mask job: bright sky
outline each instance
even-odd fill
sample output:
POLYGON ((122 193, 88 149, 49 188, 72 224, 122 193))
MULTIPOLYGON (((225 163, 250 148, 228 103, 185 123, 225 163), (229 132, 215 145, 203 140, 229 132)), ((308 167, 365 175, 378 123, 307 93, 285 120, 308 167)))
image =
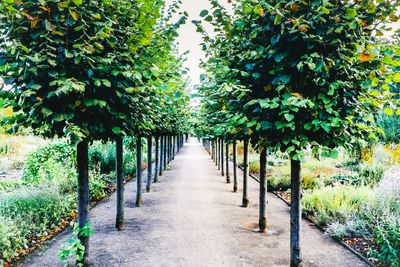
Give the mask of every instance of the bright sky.
MULTIPOLYGON (((181 11, 185 11, 189 13, 189 17, 186 24, 182 26, 179 32, 178 42, 181 53, 184 53, 185 51, 189 51, 189 54, 187 56, 187 61, 184 66, 189 68, 189 76, 191 80, 192 85, 195 85, 199 83, 199 76, 203 73, 199 65, 200 61, 205 57, 200 45, 202 42, 201 34, 197 32, 194 24, 193 26, 192 20, 201 20, 199 15, 202 10, 206 9, 210 10, 211 6, 208 0, 182 0, 181 11)), ((221 0, 221 3, 227 3, 227 0, 221 0)), ((173 1, 171 0, 167 0, 167 3, 173 1)), ((206 29, 210 32, 212 29, 206 29)))

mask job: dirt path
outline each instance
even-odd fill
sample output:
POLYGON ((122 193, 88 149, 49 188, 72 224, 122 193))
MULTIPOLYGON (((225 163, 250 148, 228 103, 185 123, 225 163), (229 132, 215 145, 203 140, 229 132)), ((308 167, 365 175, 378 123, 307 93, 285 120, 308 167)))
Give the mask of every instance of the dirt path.
MULTIPOLYGON (((197 141, 191 140, 175 158, 170 171, 166 171, 158 184, 154 185, 152 193, 144 193, 143 208, 134 208, 135 182, 129 183, 126 188, 125 231, 119 232, 114 229, 115 209, 115 194, 93 209, 91 219, 96 234, 91 238, 91 259, 94 266, 195 266, 289 266, 289 209, 282 201, 269 193, 268 198, 268 216, 269 232, 265 234, 256 233, 254 229, 258 220, 258 184, 253 180, 249 180, 250 208, 240 208, 241 193, 232 193, 232 184, 227 184, 205 151, 197 141)), ((305 266, 353 266, 367 266, 355 256, 331 240, 323 237, 320 231, 310 226, 303 220, 303 237, 302 241, 305 266)), ((58 237, 44 249, 28 258, 21 266, 62 266, 56 255, 60 245, 66 242, 69 233, 64 233, 58 237)))

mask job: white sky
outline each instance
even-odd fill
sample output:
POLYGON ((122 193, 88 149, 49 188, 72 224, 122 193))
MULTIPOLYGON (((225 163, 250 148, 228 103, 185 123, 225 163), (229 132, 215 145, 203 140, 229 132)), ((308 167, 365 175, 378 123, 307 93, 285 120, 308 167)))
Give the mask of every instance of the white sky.
MULTIPOLYGON (((189 51, 189 53, 187 56, 187 61, 183 66, 189 68, 189 76, 191 80, 191 84, 195 85, 199 83, 199 77, 203 72, 199 66, 201 59, 204 59, 205 57, 200 45, 202 42, 202 38, 200 33, 196 32, 196 28, 192 21, 193 20, 200 20, 200 12, 205 9, 210 10, 211 6, 208 0, 182 0, 181 11, 185 11, 188 12, 189 16, 186 24, 180 27, 178 40, 180 52, 182 53, 189 51)), ((227 0, 220 0, 221 3, 227 3, 227 0)), ((210 24, 210 30, 206 27, 207 31, 212 32, 210 24)), ((167 3, 172 2, 172 0, 167 0, 167 3)), ((203 23, 203 25, 207 26, 208 25, 203 23)))

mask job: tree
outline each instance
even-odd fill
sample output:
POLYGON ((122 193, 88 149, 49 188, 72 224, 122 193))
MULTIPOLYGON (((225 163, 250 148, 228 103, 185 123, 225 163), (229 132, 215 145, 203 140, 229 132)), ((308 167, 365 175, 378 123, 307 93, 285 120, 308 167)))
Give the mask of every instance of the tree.
MULTIPOLYGON (((202 12, 206 20, 213 24, 217 36, 212 38, 204 34, 205 49, 211 58, 205 63, 215 71, 214 78, 217 84, 230 83, 244 86, 248 91, 237 100, 241 103, 235 111, 245 122, 253 145, 264 154, 266 148, 277 149, 290 155, 292 168, 291 249, 291 266, 301 266, 300 234, 300 160, 304 149, 309 147, 316 153, 333 156, 337 154, 334 148, 338 146, 345 146, 355 138, 368 139, 376 139, 380 131, 375 125, 373 115, 378 110, 385 107, 390 110, 390 94, 387 83, 396 82, 397 75, 392 72, 393 61, 390 65, 385 58, 397 52, 393 49, 379 49, 386 41, 379 37, 383 29, 392 21, 398 20, 396 13, 398 1, 366 1, 317 0, 310 1, 292 0, 279 0, 256 3, 251 0, 234 3, 234 15, 230 16, 216 1, 211 1, 213 8, 212 16, 208 11, 202 12)), ((260 215, 264 213, 262 209, 264 205, 260 205, 260 215)), ((264 219, 260 216, 260 230, 264 219)), ((200 31, 205 32, 198 23, 200 31)), ((260 202, 264 202, 260 194, 260 202)), ((263 158, 262 163, 267 164, 263 158)))
MULTIPOLYGON (((21 127, 31 127, 35 133, 49 137, 60 136, 68 137, 77 147, 78 183, 78 219, 80 228, 87 224, 89 205, 87 149, 89 141, 103 139, 120 139, 123 135, 132 133, 132 129, 151 129, 151 124, 146 123, 150 113, 145 101, 153 92, 142 92, 157 73, 157 69, 149 58, 149 50, 144 49, 152 42, 153 30, 159 17, 163 1, 149 0, 123 1, 106 0, 98 1, 87 1, 77 0, 61 2, 55 0, 18 2, 8 0, 0 2, 0 24, 1 46, 0 75, 5 79, 1 94, 7 101, 6 105, 13 108, 14 115, 5 122, 13 126, 14 131, 21 127)), ((88 266, 88 238, 80 237, 82 243, 85 247, 85 256, 82 263, 88 266)), ((120 194, 118 198, 121 202, 123 188, 122 177, 118 178, 118 186, 120 194)), ((119 208, 119 216, 117 224, 121 224, 122 214, 119 208)), ((122 154, 119 153, 117 162, 122 163, 122 154)), ((122 148, 117 144, 118 151, 122 148)))

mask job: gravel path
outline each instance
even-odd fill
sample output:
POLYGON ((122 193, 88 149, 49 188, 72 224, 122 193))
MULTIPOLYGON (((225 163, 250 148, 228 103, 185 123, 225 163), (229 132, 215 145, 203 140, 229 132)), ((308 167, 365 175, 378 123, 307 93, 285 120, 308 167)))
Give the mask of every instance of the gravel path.
MULTIPOLYGON (((227 184, 198 141, 190 140, 172 162, 171 170, 164 172, 158 184, 153 185, 151 193, 143 193, 143 208, 134 208, 135 182, 127 183, 125 195, 125 229, 121 232, 114 230, 115 208, 115 194, 92 210, 91 219, 96 234, 91 239, 91 260, 94 266, 188 266, 192 267, 203 266, 289 266, 289 209, 284 203, 273 195, 268 194, 268 219, 269 230, 267 234, 256 233, 258 218, 258 184, 253 180, 249 179, 249 190, 250 204, 249 208, 241 208, 241 193, 232 193, 232 184, 227 184)), ((302 241, 305 266, 353 266, 367 266, 355 256, 330 239, 324 238, 320 231, 309 225, 307 221, 303 221, 303 230, 302 241)), ((27 259, 19 266, 62 266, 56 255, 59 248, 68 238, 68 231, 56 238, 44 248, 27 259)))

